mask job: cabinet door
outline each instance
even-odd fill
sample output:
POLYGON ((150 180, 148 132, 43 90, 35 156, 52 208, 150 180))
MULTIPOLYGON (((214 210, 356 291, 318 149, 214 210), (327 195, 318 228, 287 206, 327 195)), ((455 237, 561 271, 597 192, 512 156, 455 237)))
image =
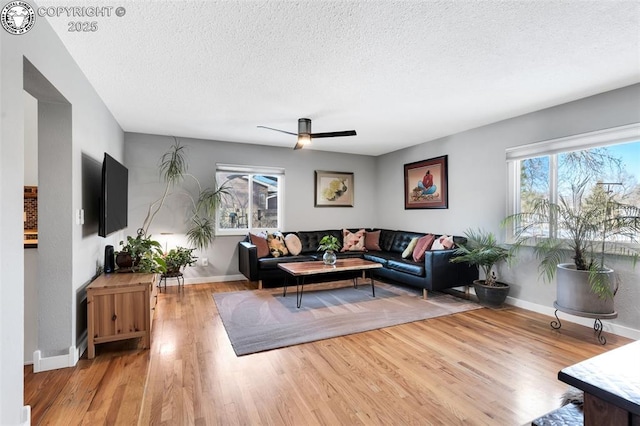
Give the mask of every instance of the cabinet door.
POLYGON ((158 288, 155 283, 154 281, 151 286, 150 307, 150 325, 152 326, 157 305, 158 293, 158 288))
POLYGON ((117 316, 116 323, 116 334, 126 334, 133 333, 145 330, 145 319, 148 314, 145 310, 145 291, 135 291, 133 292, 121 293, 115 294, 115 311, 117 316))
POLYGON ((116 315, 114 295, 112 294, 106 294, 104 295, 96 295, 93 299, 94 321, 93 330, 94 328, 94 338, 100 338, 112 336, 116 335, 116 315))

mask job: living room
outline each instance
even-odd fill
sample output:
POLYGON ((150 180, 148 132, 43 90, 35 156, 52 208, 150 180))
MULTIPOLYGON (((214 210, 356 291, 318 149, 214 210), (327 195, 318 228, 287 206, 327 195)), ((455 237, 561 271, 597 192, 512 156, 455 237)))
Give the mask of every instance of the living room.
MULTIPOLYGON (((33 359, 33 350, 39 350, 44 371, 49 362, 57 368, 62 357, 65 368, 75 365, 86 347, 86 334, 77 320, 82 316, 77 296, 93 278, 109 244, 117 248, 119 241, 136 230, 162 185, 157 181, 157 163, 175 139, 149 131, 129 131, 115 118, 46 20, 42 18, 29 33, 21 37, 2 32, 2 123, 0 192, 3 196, 0 281, 2 285, 0 334, 4 343, 0 349, 0 366, 4 374, 0 383, 0 424, 23 424, 23 365, 33 359), (24 141, 26 114, 21 102, 25 88, 41 105, 59 113, 60 100, 45 90, 41 75, 72 107, 71 133, 61 138, 63 144, 38 153, 38 189, 51 214, 48 225, 43 223, 42 243, 38 246, 38 259, 32 260, 34 252, 15 250, 22 239, 20 201, 23 196, 23 183, 14 177, 25 175, 25 146, 14 141, 24 141), (86 208, 91 201, 83 199, 83 167, 88 158, 99 161, 105 151, 122 161, 130 169, 130 203, 129 228, 105 239, 85 232, 82 225, 65 221, 63 232, 57 232, 59 219, 86 208), (48 285, 30 303, 25 294, 25 275, 22 267, 33 260, 48 285), (22 349, 26 332, 15 320, 30 313, 36 317, 35 348, 22 349)), ((499 226, 506 213, 507 189, 506 149, 640 122, 640 87, 637 62, 635 71, 614 81, 595 81, 589 84, 589 95, 576 97, 566 92, 530 111, 514 112, 507 119, 420 141, 413 145, 379 155, 370 155, 314 150, 292 150, 288 139, 279 147, 176 135, 187 148, 191 172, 203 182, 215 173, 216 163, 276 167, 285 169, 284 231, 364 227, 461 234, 469 227, 485 228, 503 236, 505 231, 499 226), (404 209, 404 164, 441 156, 448 155, 449 203, 448 209, 412 210, 404 209), (352 208, 314 208, 314 170, 334 170, 354 173, 355 199, 352 208)), ((556 288, 538 278, 537 265, 526 251, 514 267, 501 269, 502 278, 512 284, 510 304, 552 316, 556 288)), ((237 248, 241 235, 219 235, 209 249, 197 255, 208 258, 210 265, 188 268, 188 284, 239 280, 237 248)), ((617 299, 618 318, 605 323, 606 331, 633 339, 640 337, 640 287, 640 269, 622 265, 624 284, 617 299)), ((182 220, 177 203, 162 211, 151 234, 173 233, 179 243, 182 220)), ((629 42, 637 53, 639 39, 629 42)), ((575 322, 590 326, 589 322, 574 318, 575 322)), ((47 126, 46 118, 41 118, 40 126, 47 126)), ((403 138, 401 132, 388 137, 403 138)), ((38 150, 47 148, 41 141, 38 150)))

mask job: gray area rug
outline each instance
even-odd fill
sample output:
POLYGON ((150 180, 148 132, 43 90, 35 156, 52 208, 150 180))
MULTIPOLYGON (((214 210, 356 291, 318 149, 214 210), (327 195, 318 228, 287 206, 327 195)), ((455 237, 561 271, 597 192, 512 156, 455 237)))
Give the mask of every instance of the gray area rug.
POLYGON ((221 293, 214 293, 213 297, 235 353, 239 356, 298 344, 382 328, 481 308, 478 304, 449 294, 430 292, 428 300, 423 300, 421 290, 395 286, 384 283, 376 282, 376 298, 372 297, 370 284, 361 284, 355 289, 350 280, 326 284, 313 284, 305 286, 301 308, 296 308, 296 286, 289 287, 287 297, 282 297, 282 288, 221 293))

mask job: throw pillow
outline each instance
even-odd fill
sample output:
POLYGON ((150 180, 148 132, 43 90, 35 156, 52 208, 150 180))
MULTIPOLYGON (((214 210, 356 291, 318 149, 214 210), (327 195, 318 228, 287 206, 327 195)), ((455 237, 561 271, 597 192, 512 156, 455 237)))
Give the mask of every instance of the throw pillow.
POLYGON ((343 229, 343 246, 340 252, 353 251, 366 251, 365 244, 365 230, 361 228, 358 232, 353 233, 346 229, 343 229))
POLYGON ((424 261, 425 256, 425 252, 430 249, 436 237, 432 234, 427 234, 419 239, 413 251, 412 256, 415 262, 420 262, 424 261))
POLYGON ((379 243, 380 236, 381 230, 366 232, 365 235, 365 249, 368 251, 381 251, 379 243))
POLYGON ((416 247, 419 237, 413 237, 405 249, 402 254, 402 258, 407 258, 411 256, 415 247, 416 247))
POLYGON ((258 258, 268 257, 270 253, 269 245, 266 239, 260 236, 256 235, 250 233, 249 235, 252 244, 256 246, 257 250, 257 254, 258 258))
POLYGON ((295 234, 288 234, 284 239, 286 247, 291 255, 298 255, 300 254, 302 249, 302 245, 300 240, 298 236, 295 234))
POLYGON ((283 256, 289 254, 285 244, 284 238, 280 232, 275 232, 268 235, 267 240, 269 247, 270 252, 273 257, 278 257, 283 256))
POLYGON ((433 243, 431 250, 441 250, 450 249, 454 247, 454 245, 453 236, 449 236, 443 235, 442 236, 436 239, 433 243))

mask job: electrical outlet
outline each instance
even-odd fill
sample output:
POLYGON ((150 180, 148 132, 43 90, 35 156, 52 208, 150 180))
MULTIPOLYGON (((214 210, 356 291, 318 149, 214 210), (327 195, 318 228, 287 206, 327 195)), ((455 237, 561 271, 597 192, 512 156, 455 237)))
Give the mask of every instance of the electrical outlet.
POLYGON ((208 263, 208 258, 202 258, 201 261, 201 265, 204 266, 208 266, 209 262, 208 263))

